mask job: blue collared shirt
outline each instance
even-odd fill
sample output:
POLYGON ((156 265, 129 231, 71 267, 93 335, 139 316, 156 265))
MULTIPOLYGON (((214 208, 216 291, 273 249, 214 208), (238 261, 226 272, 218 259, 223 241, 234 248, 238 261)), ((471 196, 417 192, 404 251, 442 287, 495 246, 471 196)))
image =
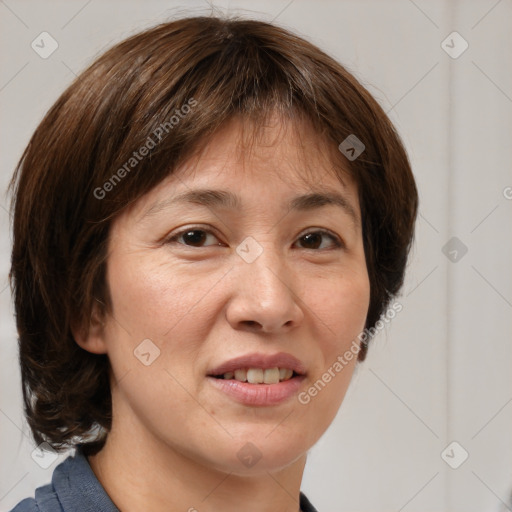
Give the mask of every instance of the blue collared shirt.
MULTIPOLYGON (((92 470, 86 457, 78 444, 74 456, 69 456, 54 469, 51 483, 37 488, 34 498, 27 498, 18 503, 10 512, 120 512, 110 498, 92 470)), ((300 507, 303 512, 317 512, 304 494, 300 492, 300 507)))

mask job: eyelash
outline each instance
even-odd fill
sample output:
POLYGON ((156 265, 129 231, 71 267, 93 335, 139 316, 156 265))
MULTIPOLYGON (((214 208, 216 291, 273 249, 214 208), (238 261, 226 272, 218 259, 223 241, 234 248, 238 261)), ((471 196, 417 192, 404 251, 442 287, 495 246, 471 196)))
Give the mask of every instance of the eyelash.
MULTIPOLYGON (((186 247, 198 249, 217 246, 221 244, 215 244, 201 247, 197 247, 185 244, 177 241, 181 236, 189 232, 202 232, 216 236, 211 230, 206 229, 199 227, 191 226, 172 235, 163 242, 166 244, 170 244, 177 243, 186 247)), ((337 236, 330 232, 324 229, 317 229, 315 230, 307 231, 299 236, 298 239, 304 238, 307 234, 319 234, 327 236, 332 240, 334 247, 330 249, 306 249, 304 250, 323 251, 337 249, 344 249, 344 242, 337 236)))

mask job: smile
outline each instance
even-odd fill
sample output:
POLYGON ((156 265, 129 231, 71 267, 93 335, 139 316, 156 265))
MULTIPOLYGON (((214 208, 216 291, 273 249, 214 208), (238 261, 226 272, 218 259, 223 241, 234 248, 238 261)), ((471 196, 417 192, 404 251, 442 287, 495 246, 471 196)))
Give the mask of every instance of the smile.
POLYGON ((266 369, 259 368, 237 369, 233 372, 227 372, 222 375, 215 377, 226 380, 235 380, 241 382, 247 382, 251 384, 276 384, 280 382, 289 380, 294 374, 294 370, 287 368, 280 368, 277 367, 266 369))

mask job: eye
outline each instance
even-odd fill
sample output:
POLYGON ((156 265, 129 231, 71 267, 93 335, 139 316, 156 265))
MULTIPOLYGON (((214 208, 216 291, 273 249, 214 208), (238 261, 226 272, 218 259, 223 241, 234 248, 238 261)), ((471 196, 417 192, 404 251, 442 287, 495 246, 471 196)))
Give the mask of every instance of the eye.
MULTIPOLYGON (((197 247, 202 247, 205 242, 209 236, 216 238, 211 232, 203 229, 195 228, 187 228, 187 229, 177 233, 166 241, 166 243, 179 243, 186 246, 197 247)), ((220 242, 215 244, 209 244, 212 245, 222 245, 220 242)))
MULTIPOLYGON (((166 240, 166 243, 178 243, 190 247, 208 247, 214 245, 222 246, 222 242, 213 243, 208 245, 204 245, 209 236, 218 240, 216 236, 211 231, 199 228, 192 227, 181 231, 175 234, 166 240)), ((298 240, 306 246, 301 248, 314 250, 323 249, 327 247, 322 247, 323 243, 323 239, 328 238, 331 240, 331 245, 335 248, 340 248, 345 247, 339 237, 325 230, 314 230, 306 233, 300 236, 298 240)))
POLYGON ((322 239, 326 237, 331 239, 334 248, 342 248, 343 244, 339 237, 325 230, 317 230, 308 232, 299 237, 299 240, 303 242, 306 246, 302 248, 309 249, 325 249, 325 247, 318 247, 322 245, 322 239))

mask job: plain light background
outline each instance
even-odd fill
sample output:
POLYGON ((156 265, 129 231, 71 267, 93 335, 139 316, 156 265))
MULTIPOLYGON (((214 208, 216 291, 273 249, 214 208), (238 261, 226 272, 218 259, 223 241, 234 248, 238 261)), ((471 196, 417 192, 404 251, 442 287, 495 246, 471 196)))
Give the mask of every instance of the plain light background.
MULTIPOLYGON (((389 114, 408 148, 420 194, 420 213, 407 278, 399 301, 404 308, 371 345, 367 360, 360 365, 336 420, 310 453, 301 489, 320 511, 501 511, 512 510, 512 282, 511 275, 512 253, 512 4, 510 0, 450 1, 402 0, 324 1, 214 1, 218 10, 275 22, 311 40, 340 61, 361 80, 389 114), (441 456, 455 466, 460 463, 466 451, 469 457, 455 470, 441 456), (465 40, 469 46, 458 58, 451 58, 463 48, 465 40)), ((23 414, 15 326, 7 279, 10 258, 9 201, 4 192, 14 168, 35 127, 71 80, 106 48, 140 30, 184 13, 208 14, 211 10, 205 1, 42 1, 4 0, 0 2, 1 69, 0 74, 1 142, 0 195, 0 451, 0 511, 7 511, 38 486, 50 481, 53 469, 67 454, 62 455, 47 469, 40 468, 30 456, 34 449, 23 414), (60 46, 48 59, 42 59, 30 46, 42 31, 50 33, 60 46)))

